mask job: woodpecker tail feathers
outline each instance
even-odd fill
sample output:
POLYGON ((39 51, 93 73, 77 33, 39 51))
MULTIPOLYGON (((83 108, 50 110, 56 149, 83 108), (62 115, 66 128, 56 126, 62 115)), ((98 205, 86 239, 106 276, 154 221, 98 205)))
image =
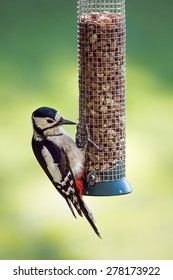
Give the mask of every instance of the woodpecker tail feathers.
POLYGON ((80 202, 80 206, 83 213, 86 218, 90 224, 97 235, 101 238, 101 237, 98 227, 96 223, 93 215, 83 200, 81 198, 80 202))
POLYGON ((74 217, 77 218, 75 213, 73 207, 74 206, 76 210, 81 217, 83 217, 83 213, 84 215, 90 224, 97 235, 101 238, 101 237, 98 227, 96 223, 93 215, 83 200, 79 197, 78 199, 78 203, 74 203, 68 198, 66 198, 66 201, 74 217))
POLYGON ((72 205, 71 201, 69 200, 71 199, 66 198, 66 201, 74 217, 77 218, 73 208, 72 205))

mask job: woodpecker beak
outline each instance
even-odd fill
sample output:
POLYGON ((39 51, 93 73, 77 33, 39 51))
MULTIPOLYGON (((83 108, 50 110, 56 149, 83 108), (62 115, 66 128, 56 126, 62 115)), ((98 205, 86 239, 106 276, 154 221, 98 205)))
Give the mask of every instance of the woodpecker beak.
POLYGON ((78 124, 69 120, 67 120, 61 117, 58 123, 58 125, 67 125, 65 124, 74 125, 78 124))

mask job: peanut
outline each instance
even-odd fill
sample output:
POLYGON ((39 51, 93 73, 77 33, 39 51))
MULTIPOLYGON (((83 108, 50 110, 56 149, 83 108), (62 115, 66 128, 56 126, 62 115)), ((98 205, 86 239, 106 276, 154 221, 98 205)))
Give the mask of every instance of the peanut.
POLYGON ((86 136, 85 126, 89 123, 91 138, 103 150, 98 150, 89 143, 86 153, 86 171, 97 171, 97 181, 102 181, 102 172, 114 167, 125 161, 125 24, 123 15, 106 12, 85 14, 80 16, 78 25, 79 35, 78 39, 79 69, 79 84, 80 96, 79 100, 80 112, 79 123, 81 143, 85 144, 86 136))

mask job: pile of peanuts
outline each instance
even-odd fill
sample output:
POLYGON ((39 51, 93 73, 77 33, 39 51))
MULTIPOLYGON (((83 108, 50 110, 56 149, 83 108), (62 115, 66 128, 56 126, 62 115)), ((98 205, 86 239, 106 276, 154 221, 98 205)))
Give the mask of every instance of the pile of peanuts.
POLYGON ((123 14, 113 13, 106 12, 85 14, 79 17, 78 30, 78 55, 79 77, 79 89, 80 93, 79 102, 80 112, 78 129, 80 137, 80 141, 83 145, 86 141, 86 125, 89 126, 91 138, 99 148, 89 143, 86 152, 86 167, 87 171, 95 171, 102 172, 116 166, 125 161, 125 22, 123 14))

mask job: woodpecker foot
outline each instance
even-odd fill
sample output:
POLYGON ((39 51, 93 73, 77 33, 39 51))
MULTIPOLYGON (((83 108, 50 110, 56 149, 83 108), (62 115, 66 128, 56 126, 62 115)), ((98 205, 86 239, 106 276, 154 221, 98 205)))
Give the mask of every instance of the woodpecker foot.
POLYGON ((76 140, 76 144, 79 149, 84 149, 85 145, 86 144, 82 144, 81 142, 79 128, 79 124, 77 124, 76 131, 77 129, 75 138, 76 140))
POLYGON ((87 140, 87 144, 89 142, 98 150, 102 151, 103 149, 103 148, 98 146, 91 138, 90 135, 89 124, 87 124, 86 127, 87 140))

